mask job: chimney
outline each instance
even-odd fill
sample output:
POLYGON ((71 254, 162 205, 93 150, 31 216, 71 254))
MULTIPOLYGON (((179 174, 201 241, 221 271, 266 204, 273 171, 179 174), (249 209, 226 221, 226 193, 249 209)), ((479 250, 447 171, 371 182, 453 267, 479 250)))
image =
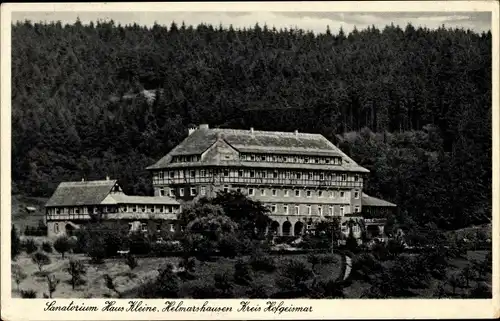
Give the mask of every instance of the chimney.
POLYGON ((250 131, 253 135, 254 131, 254 128, 252 127, 251 126, 250 131))
POLYGON ((299 132, 297 131, 299 130, 295 130, 295 134, 297 137, 299 132))
POLYGON ((201 124, 197 127, 200 129, 209 129, 209 125, 207 124, 201 124))
POLYGON ((110 176, 106 175, 106 181, 109 181, 109 177, 110 176))
POLYGON ((83 182, 86 180, 83 178, 80 180, 83 182))
POLYGON ((191 135, 195 130, 196 132, 196 128, 192 127, 188 128, 188 136, 191 135))

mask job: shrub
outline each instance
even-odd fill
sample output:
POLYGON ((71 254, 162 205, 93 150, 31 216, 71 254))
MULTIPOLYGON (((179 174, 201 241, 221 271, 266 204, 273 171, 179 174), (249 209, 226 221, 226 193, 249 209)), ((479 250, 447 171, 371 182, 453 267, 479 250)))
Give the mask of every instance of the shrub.
POLYGON ((49 265, 51 262, 50 258, 45 254, 41 252, 37 252, 32 255, 32 261, 37 265, 40 272, 42 271, 42 267, 45 265, 49 265))
POLYGON ((255 253, 250 259, 250 264, 253 270, 256 271, 264 271, 270 273, 275 271, 276 267, 275 262, 273 258, 269 256, 266 256, 260 253, 255 253))
POLYGON ((37 251, 38 249, 38 247, 34 240, 30 238, 31 239, 27 239, 24 243, 24 248, 27 254, 31 254, 37 251))
POLYGON ((93 238, 89 239, 89 243, 87 245, 87 253, 90 258, 91 258, 91 262, 94 264, 99 264, 103 263, 105 256, 104 242, 102 238, 98 237, 97 238, 93 238))
POLYGON ((14 279, 14 280, 17 285, 17 289, 19 292, 19 286, 21 282, 25 279, 26 279, 27 275, 22 269, 19 265, 12 265, 11 268, 12 279, 14 279))
POLYGON ((148 238, 141 233, 137 232, 130 234, 129 243, 129 249, 131 254, 140 254, 138 255, 145 254, 149 254, 151 250, 151 244, 148 238))
POLYGON ((36 291, 32 290, 21 290, 20 293, 22 298, 30 299, 35 298, 37 298, 37 294, 36 291))
POLYGON ((239 240, 236 238, 234 234, 225 234, 220 240, 218 244, 219 253, 223 256, 226 257, 233 258, 237 256, 239 252, 239 240))
POLYGON ((218 290, 215 288, 213 283, 204 279, 200 279, 198 280, 190 281, 183 283, 183 284, 180 290, 182 297, 190 297, 196 299, 212 299, 218 297, 218 290))
POLYGON ((67 267, 66 266, 65 271, 69 273, 71 277, 71 281, 72 289, 74 290, 76 285, 81 281, 81 276, 85 274, 86 272, 86 268, 84 264, 80 261, 74 260, 70 260, 67 267))
POLYGON ((62 236, 58 238, 57 238, 55 242, 54 243, 54 248, 57 252, 61 253, 63 259, 64 259, 65 253, 69 251, 70 250, 72 245, 67 236, 62 236))
POLYGON ((53 247, 52 249, 52 244, 49 242, 47 241, 42 243, 42 250, 47 253, 52 253, 53 247))
POLYGON ((167 264, 164 268, 159 271, 159 274, 156 280, 156 293, 158 298, 177 298, 179 289, 179 280, 173 271, 173 267, 171 264, 167 264))
POLYGON ((49 294, 49 298, 52 298, 53 293, 55 292, 58 284, 59 284, 60 280, 55 278, 55 276, 46 276, 47 280, 48 290, 49 294))
POLYGON ((138 266, 138 262, 136 258, 131 254, 128 254, 126 258, 126 263, 129 267, 132 270, 138 266))
POLYGON ((235 264, 234 279, 236 284, 243 285, 249 285, 252 281, 252 277, 250 265, 240 259, 235 264))
POLYGON ((13 225, 12 224, 11 233, 11 258, 14 259, 20 254, 21 250, 21 241, 19 237, 18 232, 15 226, 13 225))
POLYGON ((234 288, 233 284, 230 279, 229 274, 228 272, 222 272, 220 273, 216 273, 214 276, 214 285, 217 290, 216 292, 217 296, 215 297, 220 298, 231 298, 233 295, 233 288, 234 288))

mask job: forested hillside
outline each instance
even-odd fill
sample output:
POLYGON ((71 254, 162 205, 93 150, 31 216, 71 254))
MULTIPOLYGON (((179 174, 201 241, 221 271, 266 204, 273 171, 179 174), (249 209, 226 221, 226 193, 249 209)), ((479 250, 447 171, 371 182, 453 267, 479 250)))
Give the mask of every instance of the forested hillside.
POLYGON ((300 30, 274 30, 261 25, 244 31, 201 25, 195 27, 173 24, 169 27, 116 26, 113 22, 84 25, 77 21, 74 25, 18 23, 12 29, 12 168, 13 192, 36 196, 49 196, 61 180, 101 179, 107 175, 119 179, 128 193, 150 193, 150 179, 144 169, 166 153, 185 137, 189 124, 207 123, 211 126, 320 133, 341 146, 358 162, 372 171, 367 187, 367 192, 398 203, 403 216, 407 214, 418 223, 433 222, 443 227, 452 228, 487 221, 491 218, 491 33, 476 34, 472 31, 388 26, 382 30, 371 28, 350 33, 327 31, 318 35, 300 30), (151 104, 145 98, 121 99, 144 89, 157 90, 157 98, 151 104))

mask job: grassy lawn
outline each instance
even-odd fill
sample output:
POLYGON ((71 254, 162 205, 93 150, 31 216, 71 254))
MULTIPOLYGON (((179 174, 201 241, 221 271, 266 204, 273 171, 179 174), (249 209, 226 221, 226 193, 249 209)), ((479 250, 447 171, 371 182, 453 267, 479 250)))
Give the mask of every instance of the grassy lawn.
POLYGON ((26 226, 38 226, 39 221, 44 219, 44 208, 46 201, 47 203, 48 198, 29 197, 18 195, 12 195, 11 202, 11 218, 12 222, 20 232, 24 232, 26 226), (36 211, 32 213, 28 213, 26 210, 27 206, 35 207, 36 211))

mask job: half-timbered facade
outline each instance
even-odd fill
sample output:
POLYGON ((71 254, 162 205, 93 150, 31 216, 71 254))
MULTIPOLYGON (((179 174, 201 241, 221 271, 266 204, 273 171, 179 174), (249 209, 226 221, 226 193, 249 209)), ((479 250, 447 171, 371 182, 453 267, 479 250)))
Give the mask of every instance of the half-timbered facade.
POLYGON ((122 224, 128 224, 131 231, 138 230, 146 231, 152 229, 163 230, 167 229, 175 231, 177 215, 180 211, 180 202, 167 196, 131 196, 124 193, 116 180, 104 180, 73 182, 61 182, 46 205, 46 212, 45 217, 49 238, 63 234, 71 235, 72 231, 79 228, 80 224, 87 222, 93 218, 97 218, 106 221, 116 221, 122 224))
POLYGON ((313 227, 315 222, 327 217, 338 216, 344 221, 361 215, 363 180, 370 171, 360 166, 322 135, 296 132, 278 132, 250 130, 220 129, 212 129, 206 124, 190 129, 187 137, 177 146, 155 164, 147 168, 152 172, 155 195, 172 197, 181 201, 189 201, 203 196, 212 197, 219 191, 237 190, 268 206, 273 222, 270 228, 280 235, 298 235, 313 227))

